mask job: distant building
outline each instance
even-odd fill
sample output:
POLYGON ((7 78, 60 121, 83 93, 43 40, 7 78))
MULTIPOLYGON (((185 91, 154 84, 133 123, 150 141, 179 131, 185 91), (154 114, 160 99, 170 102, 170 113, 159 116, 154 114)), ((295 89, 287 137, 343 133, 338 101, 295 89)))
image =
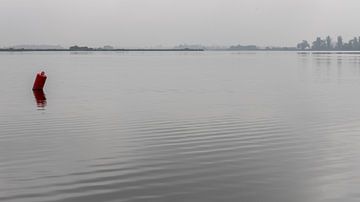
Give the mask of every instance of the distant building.
POLYGON ((105 50, 113 50, 115 48, 112 46, 107 45, 102 48, 105 50))

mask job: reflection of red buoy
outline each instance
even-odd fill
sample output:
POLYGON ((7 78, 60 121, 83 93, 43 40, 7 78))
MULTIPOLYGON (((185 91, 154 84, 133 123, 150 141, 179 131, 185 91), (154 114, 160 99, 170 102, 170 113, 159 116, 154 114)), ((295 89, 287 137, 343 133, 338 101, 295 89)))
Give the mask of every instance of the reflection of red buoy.
POLYGON ((47 77, 48 76, 46 76, 44 71, 43 71, 39 73, 38 73, 34 82, 33 89, 34 90, 42 90, 45 84, 47 77))
POLYGON ((43 90, 34 90, 33 93, 38 107, 41 108, 42 108, 46 107, 47 103, 45 94, 44 94, 43 90))

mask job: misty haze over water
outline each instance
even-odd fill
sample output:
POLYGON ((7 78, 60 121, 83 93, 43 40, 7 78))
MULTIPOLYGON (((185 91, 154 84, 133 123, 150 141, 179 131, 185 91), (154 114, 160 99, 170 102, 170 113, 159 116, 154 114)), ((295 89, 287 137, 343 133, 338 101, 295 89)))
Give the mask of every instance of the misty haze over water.
POLYGON ((262 47, 271 46, 295 46, 302 39, 311 40, 318 36, 324 37, 328 35, 334 37, 341 35, 346 39, 359 35, 358 23, 360 4, 359 0, 304 0, 298 1, 290 0, 196 0, 154 0, 150 1, 144 0, 52 0, 2 0, 0 10, 0 24, 1 30, 0 47, 6 47, 24 44, 59 44, 65 47, 77 45, 96 47, 107 45, 118 47, 155 47, 159 45, 169 47, 179 44, 223 45, 228 46, 240 44, 245 45, 255 44, 262 47))
POLYGON ((271 202, 332 202, 337 201, 360 202, 360 33, 357 25, 360 18, 360 0, 354 0, 120 0, 0 0, 0 202, 216 202, 220 201, 271 202))

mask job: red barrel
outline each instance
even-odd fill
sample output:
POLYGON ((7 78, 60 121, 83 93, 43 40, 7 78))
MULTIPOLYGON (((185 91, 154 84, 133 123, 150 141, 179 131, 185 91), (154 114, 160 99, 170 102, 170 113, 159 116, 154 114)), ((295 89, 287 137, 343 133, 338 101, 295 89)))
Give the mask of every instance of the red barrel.
POLYGON ((39 73, 38 72, 35 80, 34 82, 33 89, 34 90, 42 90, 45 84, 47 77, 48 76, 46 76, 44 71, 43 71, 39 73))

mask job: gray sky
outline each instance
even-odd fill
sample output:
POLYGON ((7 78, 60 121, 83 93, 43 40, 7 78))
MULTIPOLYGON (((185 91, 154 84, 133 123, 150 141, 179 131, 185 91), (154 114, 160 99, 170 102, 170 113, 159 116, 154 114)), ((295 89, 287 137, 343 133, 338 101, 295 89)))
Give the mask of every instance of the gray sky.
POLYGON ((354 0, 0 0, 0 46, 5 46, 21 44, 59 44, 65 46, 76 44, 94 46, 99 46, 108 44, 123 47, 132 47, 164 45, 169 46, 185 43, 190 44, 220 45, 243 44, 257 44, 262 46, 271 45, 293 46, 302 39, 313 40, 317 35, 324 36, 329 35, 334 36, 341 34, 346 40, 355 35, 360 35, 360 0, 354 0))

